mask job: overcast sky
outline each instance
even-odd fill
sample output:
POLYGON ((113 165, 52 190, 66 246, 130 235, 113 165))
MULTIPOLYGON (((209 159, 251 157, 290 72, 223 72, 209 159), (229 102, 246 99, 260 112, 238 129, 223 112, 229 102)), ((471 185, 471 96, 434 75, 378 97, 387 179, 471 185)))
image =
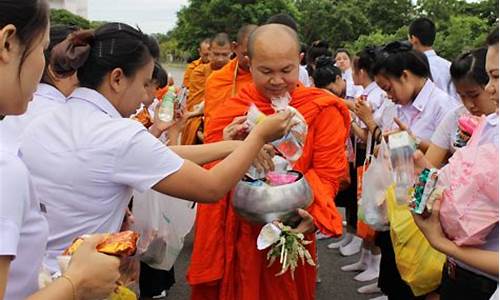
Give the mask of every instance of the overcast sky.
POLYGON ((145 33, 165 33, 174 27, 176 22, 176 13, 183 5, 187 5, 188 0, 88 0, 88 16, 89 20, 117 21, 126 23, 130 25, 138 25, 145 33))

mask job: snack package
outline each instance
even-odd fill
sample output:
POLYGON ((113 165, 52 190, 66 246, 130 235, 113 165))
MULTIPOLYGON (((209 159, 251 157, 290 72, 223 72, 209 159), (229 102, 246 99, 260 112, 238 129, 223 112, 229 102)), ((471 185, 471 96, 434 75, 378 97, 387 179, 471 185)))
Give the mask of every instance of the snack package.
POLYGON ((133 119, 139 122, 144 125, 147 129, 148 128, 153 125, 153 119, 150 114, 147 108, 145 107, 138 112, 138 113, 131 117, 133 119))
MULTIPOLYGON (((132 255, 136 254, 137 247, 137 243, 139 236, 136 232, 130 231, 125 231, 121 232, 108 234, 106 238, 96 246, 98 252, 109 255, 117 256, 121 258, 120 273, 120 284, 116 290, 107 298, 104 300, 136 300, 137 298, 135 293, 127 287, 138 280, 139 268, 139 261, 137 257, 132 255)), ((77 238, 63 253, 63 255, 57 257, 61 273, 63 273, 67 270, 72 256, 83 242, 83 238, 77 238)))
POLYGON ((396 184, 395 190, 397 199, 399 204, 409 203, 409 193, 414 181, 414 168, 413 155, 416 150, 416 144, 414 139, 406 131, 402 131, 389 135, 389 147, 390 149, 394 180, 396 184))
POLYGON ((479 121, 477 117, 469 115, 464 115, 458 119, 458 126, 455 138, 454 145, 455 147, 460 148, 465 146, 469 140, 478 124, 479 124, 479 121))
POLYGON ((410 207, 413 212, 417 214, 423 215, 425 217, 430 215, 432 208, 433 201, 431 200, 431 196, 434 192, 438 178, 438 173, 436 169, 429 169, 425 168, 418 177, 418 181, 414 184, 412 198, 410 202, 410 207))
MULTIPOLYGON (((139 235, 132 231, 126 231, 122 232, 114 233, 108 235, 102 242, 97 245, 97 250, 102 253, 116 256, 121 257, 125 257, 134 255, 136 251, 137 247, 137 242, 139 235)), ((83 241, 83 238, 77 238, 63 253, 64 256, 71 256, 76 251, 83 241)))

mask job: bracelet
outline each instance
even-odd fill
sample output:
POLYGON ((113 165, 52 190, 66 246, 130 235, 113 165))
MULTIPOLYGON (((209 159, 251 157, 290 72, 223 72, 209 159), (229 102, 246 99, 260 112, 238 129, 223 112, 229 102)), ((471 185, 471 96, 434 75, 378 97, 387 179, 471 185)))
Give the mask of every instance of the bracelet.
POLYGON ((70 284, 72 289, 73 300, 76 300, 77 299, 76 294, 76 289, 74 284, 71 278, 67 275, 63 274, 60 278, 66 279, 70 284))

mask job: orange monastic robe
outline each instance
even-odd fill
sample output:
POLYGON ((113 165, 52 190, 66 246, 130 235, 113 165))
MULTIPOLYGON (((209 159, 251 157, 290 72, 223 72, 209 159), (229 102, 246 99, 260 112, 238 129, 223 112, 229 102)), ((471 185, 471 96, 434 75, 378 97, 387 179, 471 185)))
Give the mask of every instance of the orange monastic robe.
POLYGON ((252 81, 251 73, 238 67, 238 61, 236 58, 232 60, 221 69, 212 73, 207 80, 205 88, 205 95, 204 120, 205 128, 207 128, 208 124, 212 118, 217 108, 221 106, 225 100, 236 95, 244 86, 252 81))
MULTIPOLYGON (((229 195, 214 204, 199 204, 197 213, 193 253, 187 279, 192 287, 192 299, 229 300, 306 300, 315 298, 316 268, 308 265, 299 265, 295 271, 295 281, 287 274, 275 278, 281 267, 277 261, 267 269, 266 252, 256 250, 256 240, 262 226, 249 223, 237 215, 231 205, 229 195)), ((296 163, 294 168, 304 173, 313 190, 315 200, 307 210, 313 215, 317 227, 324 233, 331 235, 340 235, 342 231, 342 220, 333 200, 339 188, 339 180, 344 176, 347 163, 345 144, 350 124, 350 116, 347 108, 340 99, 320 89, 298 86, 292 94, 291 105, 297 109, 306 119, 309 129, 302 157, 296 163)), ((206 130, 205 142, 214 142, 222 139, 222 131, 235 117, 244 115, 252 102, 265 114, 272 114, 273 110, 269 101, 258 92, 254 84, 247 84, 238 95, 225 101, 223 106, 218 109, 206 130)), ((315 242, 307 246, 311 254, 315 257, 315 242)), ((308 234, 305 239, 315 241, 314 234, 308 234)))
POLYGON ((192 73, 195 68, 202 64, 201 58, 198 58, 190 63, 186 68, 183 79, 183 86, 187 87, 189 90, 190 78, 190 77, 192 73))
MULTIPOLYGON (((207 79, 212 72, 211 64, 201 64, 194 69, 192 73, 190 78, 189 89, 189 93, 187 101, 187 110, 192 111, 196 105, 204 101, 205 91, 205 84, 207 79)), ((182 134, 181 141, 181 145, 192 145, 196 143, 197 137, 197 132, 199 128, 202 123, 202 116, 198 117, 195 117, 188 120, 182 134)))

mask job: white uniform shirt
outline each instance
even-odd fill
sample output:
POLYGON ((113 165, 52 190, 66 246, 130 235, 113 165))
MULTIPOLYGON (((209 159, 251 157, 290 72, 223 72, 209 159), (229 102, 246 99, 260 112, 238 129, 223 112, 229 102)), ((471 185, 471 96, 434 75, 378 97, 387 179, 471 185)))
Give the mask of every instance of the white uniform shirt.
POLYGON ((486 117, 486 123, 484 128, 480 139, 479 142, 480 145, 484 144, 491 143, 497 147, 498 149, 499 145, 499 117, 497 113, 492 113, 486 117))
MULTIPOLYGON (((373 82, 368 85, 363 91, 362 95, 366 95, 366 100, 367 102, 370 106, 375 117, 377 111, 382 108, 382 105, 385 99, 386 99, 386 95, 385 91, 380 88, 374 80, 373 82)), ((362 128, 366 128, 366 125, 362 121, 358 119, 357 121, 358 125, 362 128)))
POLYGON ((445 115, 432 136, 431 142, 442 149, 446 149, 452 153, 456 151, 454 144, 456 140, 456 135, 458 127, 458 121, 460 117, 467 113, 466 108, 462 105, 450 111, 445 115))
POLYGON ((398 117, 402 122, 408 126, 411 132, 421 139, 430 139, 433 134, 446 113, 448 111, 455 108, 453 100, 443 91, 436 86, 431 80, 427 80, 422 89, 412 103, 402 106, 398 104, 398 117))
POLYGON ((121 226, 126 208, 131 198, 133 189, 143 192, 179 169, 184 161, 153 136, 137 121, 122 117, 109 101, 101 94, 94 90, 85 88, 77 88, 68 99, 66 104, 36 120, 26 131, 21 148, 22 157, 32 175, 41 202, 46 205, 50 232, 48 243, 48 258, 47 263, 52 272, 57 270, 56 258, 77 236, 92 233, 117 232, 121 226))
POLYGON ((306 66, 300 65, 299 66, 299 81, 306 87, 310 87, 311 85, 311 83, 309 75, 307 71, 306 66))
POLYGON ((13 133, 0 128, 0 256, 11 256, 13 259, 10 264, 8 275, 5 300, 15 300, 24 299, 38 290, 38 276, 46 250, 46 246, 48 235, 48 224, 41 212, 41 206, 35 196, 28 170, 18 155, 18 143, 13 133))
POLYGON ((29 102, 27 110, 24 114, 17 116, 7 116, 0 124, 0 126, 5 128, 8 131, 12 132, 13 136, 20 142, 22 134, 27 127, 32 121, 55 108, 65 103, 66 103, 66 97, 56 88, 48 84, 40 83, 34 93, 33 100, 29 102))
POLYGON ((428 50, 423 53, 427 56, 433 81, 437 86, 448 94, 457 104, 461 104, 460 99, 457 93, 454 85, 451 81, 451 77, 450 70, 451 62, 437 55, 434 50, 428 50))
POLYGON ((346 83, 346 94, 345 96, 346 100, 349 99, 355 99, 362 95, 364 90, 362 86, 354 84, 352 73, 352 69, 350 68, 343 72, 342 73, 342 78, 346 83))

